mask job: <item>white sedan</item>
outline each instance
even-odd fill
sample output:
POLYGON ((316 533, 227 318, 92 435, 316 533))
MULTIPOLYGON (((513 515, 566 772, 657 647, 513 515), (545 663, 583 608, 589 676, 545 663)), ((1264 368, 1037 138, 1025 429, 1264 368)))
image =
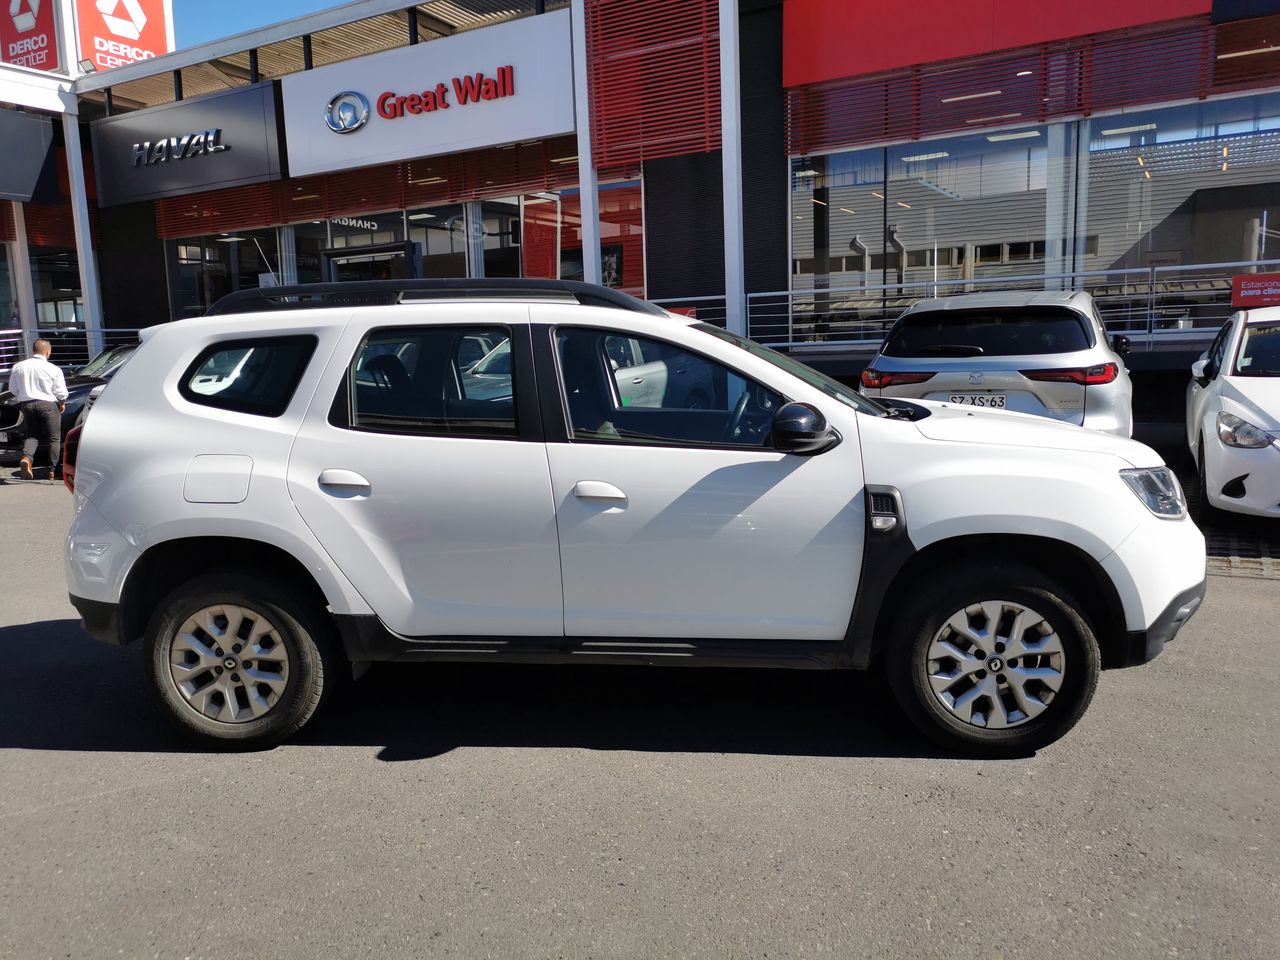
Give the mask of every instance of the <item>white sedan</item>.
POLYGON ((1192 379, 1187 391, 1187 439, 1199 473, 1202 519, 1205 512, 1214 508, 1254 515, 1280 517, 1280 307, 1237 312, 1227 321, 1208 350, 1192 366, 1192 379))

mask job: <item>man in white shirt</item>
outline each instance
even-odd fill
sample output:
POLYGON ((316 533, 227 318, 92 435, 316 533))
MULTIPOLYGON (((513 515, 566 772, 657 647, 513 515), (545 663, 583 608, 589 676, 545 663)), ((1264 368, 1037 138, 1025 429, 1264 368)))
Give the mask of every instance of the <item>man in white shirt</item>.
POLYGON ((68 393, 62 371, 50 362, 51 345, 47 340, 39 339, 33 343, 33 357, 13 366, 10 374, 9 387, 21 407, 26 435, 22 458, 19 465, 19 474, 22 479, 34 480, 34 458, 41 446, 48 450, 49 479, 56 477, 59 471, 61 447, 61 417, 68 393))

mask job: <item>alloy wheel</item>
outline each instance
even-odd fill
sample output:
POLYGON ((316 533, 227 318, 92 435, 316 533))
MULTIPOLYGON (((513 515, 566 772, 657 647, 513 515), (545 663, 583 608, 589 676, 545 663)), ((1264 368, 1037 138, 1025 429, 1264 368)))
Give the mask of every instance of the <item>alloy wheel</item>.
POLYGON ((207 718, 232 724, 243 723, 263 717, 281 700, 289 680, 290 662, 288 650, 275 625, 264 615, 245 605, 217 604, 203 608, 186 619, 174 636, 169 653, 170 674, 175 686, 191 709, 207 718))
POLYGON ((1017 727, 1037 718, 1046 710, 1062 686, 1066 668, 1064 646, 1050 622, 1037 612, 1021 603, 1005 600, 988 600, 969 605, 951 615, 931 639, 925 658, 926 679, 936 698, 956 719, 976 727, 994 729, 1017 727))

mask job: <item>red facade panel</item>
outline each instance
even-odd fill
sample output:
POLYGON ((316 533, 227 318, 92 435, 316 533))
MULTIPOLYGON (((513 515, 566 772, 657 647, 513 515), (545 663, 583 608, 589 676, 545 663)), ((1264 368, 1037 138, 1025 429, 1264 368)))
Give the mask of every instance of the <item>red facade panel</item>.
POLYGON ((6 201, 0 201, 0 242, 7 242, 16 240, 13 206, 12 202, 6 201))
POLYGON ((592 147, 597 168, 636 163, 642 160, 711 151, 720 147, 720 113, 718 12, 716 0, 586 0, 588 75, 592 108, 592 147))
MULTIPOLYGON (((562 189, 578 183, 574 137, 568 137, 459 154, 158 200, 155 205, 159 236, 170 239, 379 212, 562 189)), ((632 165, 598 171, 601 179, 638 179, 639 167, 632 165)))
POLYGON ((1280 84, 1280 51, 1270 53, 1271 36, 1280 37, 1280 16, 1215 27, 1205 18, 1050 43, 966 61, 932 64, 868 78, 858 78, 794 88, 787 93, 788 153, 798 155, 875 142, 916 139, 939 134, 1040 121, 1280 84))
POLYGON ((1024 0, 972 0, 967 4, 948 0, 914 0, 908 13, 892 3, 851 3, 846 0, 784 0, 784 86, 791 87, 883 72, 909 66, 978 55, 1030 45, 1208 14, 1213 0, 1075 0, 1069 3, 1047 3, 1024 0))

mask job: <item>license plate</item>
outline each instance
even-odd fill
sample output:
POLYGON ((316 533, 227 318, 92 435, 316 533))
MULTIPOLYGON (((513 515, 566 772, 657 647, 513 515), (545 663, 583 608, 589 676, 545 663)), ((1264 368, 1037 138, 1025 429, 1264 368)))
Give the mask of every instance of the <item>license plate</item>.
POLYGON ((956 404, 990 408, 1006 408, 1007 394, 988 394, 964 393, 962 394, 951 394, 949 399, 951 403, 956 404))

